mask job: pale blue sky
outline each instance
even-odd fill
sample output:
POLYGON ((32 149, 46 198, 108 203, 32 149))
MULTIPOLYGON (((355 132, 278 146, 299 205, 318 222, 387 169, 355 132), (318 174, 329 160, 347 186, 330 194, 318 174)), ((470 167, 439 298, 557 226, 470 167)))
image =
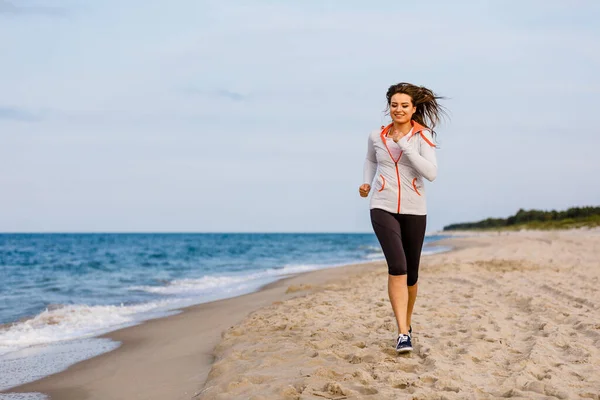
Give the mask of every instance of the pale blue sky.
POLYGON ((597 109, 600 92, 600 3, 596 1, 322 1, 150 1, 0 0, 0 232, 188 231, 371 232, 367 200, 358 196, 368 132, 384 123, 385 93, 389 85, 402 81, 424 85, 449 98, 444 104, 451 112, 451 120, 439 127, 438 179, 428 186, 429 231, 451 223, 512 215, 518 208, 563 209, 571 206, 600 205, 600 158, 596 155, 600 142, 600 114, 597 109))

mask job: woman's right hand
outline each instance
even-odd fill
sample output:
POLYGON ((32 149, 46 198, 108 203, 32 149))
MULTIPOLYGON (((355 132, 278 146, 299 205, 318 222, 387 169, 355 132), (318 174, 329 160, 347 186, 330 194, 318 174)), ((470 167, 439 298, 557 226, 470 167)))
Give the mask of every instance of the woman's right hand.
POLYGON ((359 187, 359 193, 361 197, 367 197, 371 189, 371 187, 370 185, 365 183, 359 187))

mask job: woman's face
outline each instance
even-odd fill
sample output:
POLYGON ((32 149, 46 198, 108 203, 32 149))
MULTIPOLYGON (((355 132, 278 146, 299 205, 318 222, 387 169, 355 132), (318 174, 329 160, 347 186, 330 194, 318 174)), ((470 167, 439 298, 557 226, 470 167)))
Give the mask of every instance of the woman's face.
POLYGON ((389 107, 390 109, 390 115, 393 121, 397 123, 402 124, 409 122, 416 110, 416 106, 413 106, 411 97, 409 95, 401 93, 397 93, 392 96, 389 107))

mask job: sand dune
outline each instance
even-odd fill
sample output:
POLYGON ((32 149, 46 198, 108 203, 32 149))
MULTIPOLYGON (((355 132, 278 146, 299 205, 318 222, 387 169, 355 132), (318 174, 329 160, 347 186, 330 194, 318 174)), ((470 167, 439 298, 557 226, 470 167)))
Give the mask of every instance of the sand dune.
POLYGON ((385 264, 381 263, 365 273, 331 284, 314 287, 307 295, 275 303, 252 313, 240 323, 224 332, 222 340, 215 350, 216 359, 199 399, 485 399, 504 398, 527 399, 600 399, 600 230, 482 234, 475 237, 450 239, 459 248, 453 252, 424 257, 421 269, 419 297, 413 320, 415 352, 399 356, 393 349, 396 327, 387 295, 385 264))

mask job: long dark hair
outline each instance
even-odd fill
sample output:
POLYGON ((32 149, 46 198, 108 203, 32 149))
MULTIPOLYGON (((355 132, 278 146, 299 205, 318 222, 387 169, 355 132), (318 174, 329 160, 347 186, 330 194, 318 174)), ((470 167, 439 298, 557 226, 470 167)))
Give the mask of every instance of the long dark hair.
POLYGON ((418 86, 408 83, 403 82, 390 86, 386 94, 387 102, 387 107, 386 111, 389 112, 389 107, 391 103, 391 99, 393 95, 400 93, 410 96, 413 104, 416 108, 416 112, 413 114, 412 119, 427 128, 431 130, 432 134, 435 135, 435 126, 440 122, 443 117, 447 117, 448 115, 444 107, 439 104, 437 100, 445 99, 445 97, 437 96, 434 92, 427 88, 422 86, 418 86))

